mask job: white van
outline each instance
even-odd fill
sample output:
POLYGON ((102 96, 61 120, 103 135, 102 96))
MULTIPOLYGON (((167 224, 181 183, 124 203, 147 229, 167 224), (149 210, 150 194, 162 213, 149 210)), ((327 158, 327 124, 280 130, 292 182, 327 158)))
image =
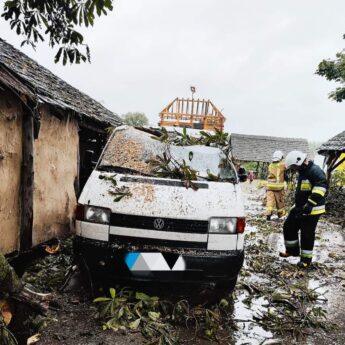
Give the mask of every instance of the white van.
POLYGON ((245 217, 244 208, 238 175, 229 155, 220 148, 200 145, 188 146, 180 146, 164 142, 150 132, 126 126, 121 126, 114 130, 94 170, 88 180, 79 199, 76 214, 76 228, 75 253, 81 256, 91 272, 116 281, 178 282, 191 284, 234 287, 244 259, 244 239, 245 217), (197 173, 197 180, 191 181, 186 177, 190 172, 197 173), (187 175, 177 178, 173 176, 183 171, 187 175))

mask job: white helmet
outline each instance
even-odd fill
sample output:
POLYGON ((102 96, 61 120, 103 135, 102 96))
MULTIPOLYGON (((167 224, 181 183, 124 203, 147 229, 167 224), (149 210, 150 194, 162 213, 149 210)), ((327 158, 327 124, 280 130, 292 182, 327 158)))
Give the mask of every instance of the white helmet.
POLYGON ((278 150, 274 152, 272 157, 272 161, 275 162, 277 162, 283 159, 284 157, 284 155, 282 151, 278 150))
POLYGON ((285 159, 286 168, 288 169, 293 165, 301 166, 305 160, 307 156, 307 154, 300 151, 295 150, 288 153, 285 159))

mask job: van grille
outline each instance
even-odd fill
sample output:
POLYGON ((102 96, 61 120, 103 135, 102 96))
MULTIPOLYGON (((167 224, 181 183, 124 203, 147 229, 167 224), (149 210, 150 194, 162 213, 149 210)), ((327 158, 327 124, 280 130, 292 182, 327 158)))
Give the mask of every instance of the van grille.
POLYGON ((109 234, 109 242, 114 245, 116 249, 123 248, 130 251, 137 250, 140 248, 146 250, 150 248, 152 249, 152 246, 156 246, 156 250, 162 247, 161 251, 162 250, 166 251, 170 248, 198 249, 202 249, 207 250, 207 242, 203 243, 201 242, 179 241, 172 241, 161 239, 142 238, 136 237, 124 236, 120 236, 109 234), (138 247, 138 248, 133 248, 133 246, 138 247))
POLYGON ((208 232, 208 221, 191 220, 179 219, 167 218, 153 217, 139 216, 127 215, 123 214, 111 213, 110 225, 113 226, 144 229, 166 231, 174 232, 195 233, 204 234, 208 232), (160 224, 164 223, 163 227, 159 228, 155 227, 155 221, 158 219, 163 220, 160 224))

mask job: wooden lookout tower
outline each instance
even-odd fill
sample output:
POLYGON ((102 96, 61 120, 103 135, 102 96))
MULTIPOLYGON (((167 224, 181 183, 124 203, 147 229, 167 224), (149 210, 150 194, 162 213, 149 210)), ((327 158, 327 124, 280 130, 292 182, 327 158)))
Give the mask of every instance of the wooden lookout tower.
POLYGON ((176 98, 165 108, 160 113, 160 120, 159 125, 163 127, 183 127, 213 131, 217 130, 223 131, 225 119, 224 115, 217 108, 210 100, 176 98))

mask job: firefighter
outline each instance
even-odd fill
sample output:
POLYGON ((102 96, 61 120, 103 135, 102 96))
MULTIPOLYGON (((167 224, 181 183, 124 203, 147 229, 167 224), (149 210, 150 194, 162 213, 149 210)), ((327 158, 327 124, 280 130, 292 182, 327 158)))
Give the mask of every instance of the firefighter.
POLYGON ((284 156, 282 151, 276 151, 273 153, 272 162, 268 168, 268 174, 266 196, 267 200, 266 215, 268 221, 270 220, 274 209, 276 210, 279 218, 285 215, 284 187, 286 185, 284 184, 286 173, 285 164, 283 160, 284 156))
POLYGON ((284 224, 283 228, 286 251, 280 253, 280 257, 300 256, 299 267, 306 268, 311 265, 315 238, 315 232, 318 221, 320 217, 325 211, 325 196, 327 189, 326 175, 319 166, 307 159, 307 154, 299 151, 292 151, 286 156, 285 163, 288 170, 290 168, 298 172, 297 185, 295 195, 295 204, 290 211, 288 216, 284 224), (299 238, 299 230, 300 232, 300 241, 299 238))

